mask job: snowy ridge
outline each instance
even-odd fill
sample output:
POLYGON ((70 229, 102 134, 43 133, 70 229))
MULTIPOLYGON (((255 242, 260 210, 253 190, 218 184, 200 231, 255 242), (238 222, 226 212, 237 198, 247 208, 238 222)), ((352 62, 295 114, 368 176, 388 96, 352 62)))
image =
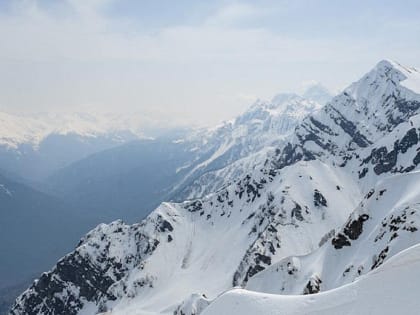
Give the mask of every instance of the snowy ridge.
MULTIPOLYGON (((373 288, 378 288, 377 278, 373 276, 368 280, 369 270, 377 268, 390 257, 418 242, 418 212, 419 195, 416 188, 419 184, 418 168, 420 95, 402 83, 415 81, 417 74, 389 61, 383 61, 324 107, 308 116, 260 160, 231 183, 206 197, 181 203, 164 203, 140 224, 127 226, 120 222, 111 223, 112 230, 102 234, 107 228, 103 226, 91 232, 92 244, 85 238, 74 252, 63 258, 53 270, 43 276, 47 280, 37 282, 17 300, 11 314, 39 314, 48 309, 53 314, 82 314, 96 311, 111 314, 197 314, 200 310, 204 314, 269 313, 259 301, 266 300, 269 306, 282 309, 280 302, 290 309, 308 313, 308 297, 280 297, 234 290, 209 303, 223 292, 237 285, 265 292, 303 294, 331 289, 353 281, 364 273, 367 277, 339 289, 319 300, 314 313, 333 314, 347 311, 354 291, 365 294, 359 300, 369 307, 368 300, 378 297, 373 288), (59 268, 60 264, 72 266, 74 278, 68 278, 66 271, 59 268), (86 264, 79 265, 72 257, 85 252, 86 264), (98 278, 109 280, 103 285, 91 285, 98 278), (112 234, 131 230, 122 238, 112 234), (330 302, 323 310, 322 301, 330 302), (237 300, 249 309, 242 309, 237 300), (75 304, 63 303, 71 299, 75 304), (355 290, 345 288, 355 285, 355 290), (54 295, 57 299, 45 299, 54 295), (86 280, 87 275, 95 278, 86 280)), ((259 117, 272 109, 270 104, 252 107, 248 121, 256 121, 257 131, 264 124, 259 117)), ((411 268, 399 280, 406 293, 417 286, 407 282, 411 268)), ((389 285, 399 276, 391 272, 389 285)), ((388 286, 390 296, 395 293, 395 287, 388 286)), ((218 152, 227 153, 228 143, 218 152)), ((414 304, 406 304, 410 313, 414 304)))
MULTIPOLYGON (((410 115, 416 116, 420 107, 419 96, 411 92, 403 93, 399 91, 404 89, 397 80, 405 78, 398 75, 399 71, 395 69, 388 69, 389 63, 380 62, 377 67, 358 82, 352 85, 352 89, 359 88, 369 82, 368 86, 372 89, 371 93, 373 97, 367 101, 356 95, 356 99, 351 98, 346 90, 320 111, 304 119, 303 123, 296 128, 296 132, 282 150, 277 150, 273 160, 273 168, 278 169, 294 167, 298 161, 304 160, 309 161, 319 160, 339 168, 352 177, 355 184, 365 191, 381 177, 394 173, 406 172, 415 169, 420 160, 417 156, 418 140, 418 130, 413 129, 414 122, 410 119, 410 115), (386 111, 385 120, 386 124, 379 126, 373 116, 369 139, 360 130, 366 117, 365 115, 369 118, 369 111, 359 109, 366 109, 378 104, 378 99, 384 100, 377 110, 386 111), (393 144, 393 150, 389 153, 375 145, 378 139, 393 144), (410 101, 396 96, 404 96, 408 94, 412 97, 410 101), (362 154, 366 155, 374 153, 374 158, 362 158, 362 154), (412 111, 406 111, 402 104, 411 106, 412 111), (400 168, 401 163, 411 165, 407 168, 400 168), (365 176, 369 169, 374 169, 369 175, 365 176), (396 139, 396 133, 402 138, 396 139), (346 112, 347 118, 341 112, 346 112), (388 97, 394 94, 394 98, 388 97), (398 121, 393 119, 399 117, 398 121), (382 73, 378 77, 377 73, 382 73)), ((240 269, 255 268, 260 270, 264 269, 264 264, 254 262, 240 269)), ((234 285, 246 283, 247 277, 242 276, 240 281, 235 281, 234 285)), ((264 255, 269 256, 273 255, 266 249, 264 255)), ((267 243, 268 239, 262 238, 262 242, 267 243)), ((258 253, 252 252, 251 257, 258 253)), ((346 187, 344 181, 342 186, 346 187)))
MULTIPOLYGON (((320 111, 304 119, 303 123, 298 126, 293 136, 283 150, 277 150, 278 159, 274 163, 274 167, 281 168, 293 163, 298 160, 306 160, 321 159, 342 167, 348 168, 350 172, 360 171, 359 178, 363 178, 362 173, 367 172, 359 169, 362 164, 372 165, 376 163, 387 164, 382 173, 390 171, 395 172, 400 171, 395 168, 399 153, 405 154, 407 150, 399 148, 399 143, 389 156, 381 150, 376 159, 364 159, 359 155, 372 153, 373 149, 378 141, 390 141, 391 137, 386 140, 380 140, 396 129, 395 133, 408 132, 407 126, 413 127, 418 121, 416 117, 419 113, 420 105, 420 95, 405 88, 400 81, 405 82, 406 78, 397 68, 393 68, 391 63, 382 60, 373 70, 336 97, 320 111), (389 158, 389 163, 384 162, 389 158), (393 155, 397 155, 396 160, 393 155)), ((415 146, 417 142, 413 133, 414 140, 408 140, 408 147, 415 146)), ((376 170, 375 175, 381 175, 380 171, 376 170)), ((412 165, 418 165, 413 161, 412 165)))
MULTIPOLYGON (((332 192, 340 181, 335 175, 331 178, 325 178, 321 167, 302 167, 300 174, 291 173, 275 179, 261 171, 226 189, 205 199, 179 204, 163 204, 139 225, 127 226, 120 222, 115 222, 109 227, 101 225, 84 239, 74 253, 64 258, 58 265, 68 264, 74 268, 88 269, 91 276, 108 279, 97 293, 88 295, 76 306, 58 306, 62 300, 48 300, 41 303, 40 291, 59 295, 60 289, 74 286, 82 288, 80 292, 90 290, 92 286, 79 280, 67 277, 67 272, 58 267, 44 277, 55 281, 37 283, 23 295, 19 307, 37 300, 40 308, 32 314, 51 308, 58 309, 76 315, 79 308, 85 309, 94 303, 101 307, 111 308, 115 311, 137 314, 144 312, 173 312, 181 301, 194 292, 214 298, 221 292, 231 287, 235 272, 248 248, 257 240, 262 231, 279 229, 279 240, 271 246, 277 247, 279 257, 285 257, 293 247, 298 253, 307 253, 318 245, 316 241, 349 213, 352 199, 344 194, 336 193, 327 194, 331 208, 344 209, 348 211, 326 214, 325 206, 319 206, 320 210, 310 211, 314 202, 314 187, 318 182, 332 192), (304 183, 308 188, 307 194, 302 194, 286 184, 293 181, 304 183), (74 254, 83 256, 89 264, 74 265, 74 254), (272 198, 284 190, 290 190, 290 196, 278 201, 272 198), (296 233, 300 226, 305 233, 296 233), (122 249, 113 251, 122 244, 122 249), (228 239, 230 246, 225 246, 228 239), (231 247, 238 249, 232 252, 231 247)), ((18 306, 11 314, 21 314, 18 306)), ((71 298, 78 299, 77 289, 71 298)), ((255 272, 251 268, 247 275, 255 272)), ((258 256, 263 260, 265 255, 258 256)))
POLYGON ((351 215, 345 224, 326 240, 321 248, 306 256, 300 257, 289 257, 272 266, 250 279, 247 285, 247 289, 261 292, 283 294, 296 294, 313 293, 333 289, 354 281, 358 277, 378 267, 386 260, 401 251, 420 242, 420 235, 418 231, 420 227, 420 193, 418 189, 420 182, 420 172, 411 173, 393 176, 383 181, 376 187, 368 192, 361 203, 351 215))
MULTIPOLYGON (((216 128, 201 130, 182 141, 192 143, 193 150, 197 150, 202 156, 209 155, 203 159, 186 175, 184 180, 175 188, 177 200, 181 200, 198 198, 210 193, 216 191, 244 175, 257 165, 262 163, 267 156, 267 152, 281 145, 283 141, 294 129, 299 122, 306 116, 315 112, 321 108, 318 103, 295 94, 284 93, 276 96, 270 101, 257 101, 243 114, 232 121, 227 122, 216 128)), ((179 169, 190 167, 188 164, 179 169)))

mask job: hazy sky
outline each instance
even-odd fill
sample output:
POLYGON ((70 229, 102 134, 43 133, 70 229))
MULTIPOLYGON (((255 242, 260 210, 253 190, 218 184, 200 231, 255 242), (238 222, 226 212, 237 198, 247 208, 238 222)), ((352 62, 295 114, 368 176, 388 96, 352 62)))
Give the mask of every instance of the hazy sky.
POLYGON ((188 123, 211 124, 231 117, 246 108, 256 97, 269 98, 281 91, 300 91, 307 81, 317 80, 332 90, 341 89, 367 71, 378 61, 385 58, 393 59, 410 66, 420 66, 420 0, 395 1, 268 0, 257 1, 133 0, 0 0, 0 110, 16 112, 27 111, 76 111, 91 110, 141 112, 156 119, 172 117, 174 123, 188 123))

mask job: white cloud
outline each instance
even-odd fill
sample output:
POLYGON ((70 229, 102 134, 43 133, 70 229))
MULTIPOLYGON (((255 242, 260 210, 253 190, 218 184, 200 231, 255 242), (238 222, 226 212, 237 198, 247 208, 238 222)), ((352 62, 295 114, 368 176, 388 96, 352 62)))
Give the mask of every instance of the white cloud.
POLYGON ((20 6, 18 12, 11 16, 0 18, 0 33, 4 46, 0 53, 1 59, 36 60, 49 60, 57 58, 84 60, 111 60, 115 59, 149 61, 189 61, 194 60, 209 61, 243 61, 251 58, 256 62, 271 58, 280 59, 284 62, 306 61, 322 61, 335 55, 338 51, 331 51, 329 46, 332 42, 307 39, 295 39, 273 33, 269 30, 260 28, 240 28, 234 27, 235 22, 260 15, 265 10, 242 4, 230 5, 222 8, 214 15, 210 16, 203 24, 192 26, 174 26, 161 29, 151 34, 139 31, 123 30, 118 26, 119 20, 114 20, 101 14, 100 8, 111 2, 102 0, 91 1, 69 0, 65 3, 73 9, 74 14, 56 17, 54 13, 43 10, 33 1, 25 1, 26 5, 20 6))
POLYGON ((361 39, 349 43, 347 38, 335 39, 296 38, 277 33, 271 29, 256 27, 245 22, 268 17, 271 13, 266 9, 243 4, 231 4, 221 8, 198 25, 173 25, 151 32, 138 29, 135 23, 110 17, 103 13, 113 0, 67 0, 46 11, 36 0, 17 1, 12 14, 0 16, 0 36, 2 40, 0 52, 0 106, 32 110, 83 107, 83 104, 94 104, 98 107, 107 109, 147 111, 182 122, 194 122, 207 123, 230 117, 246 107, 251 97, 242 97, 248 95, 269 98, 280 90, 297 90, 302 81, 315 78, 334 88, 355 79, 380 58, 393 56, 380 56, 383 47, 375 47, 375 42, 361 39))

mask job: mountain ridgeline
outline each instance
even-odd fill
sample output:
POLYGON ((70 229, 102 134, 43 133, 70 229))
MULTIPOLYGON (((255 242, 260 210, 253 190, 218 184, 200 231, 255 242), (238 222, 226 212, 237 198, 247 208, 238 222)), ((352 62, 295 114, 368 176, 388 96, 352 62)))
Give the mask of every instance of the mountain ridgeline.
POLYGON ((299 121, 306 115, 320 108, 319 104, 294 94, 283 94, 270 101, 258 101, 245 113, 233 120, 211 129, 201 129, 190 132, 179 137, 171 137, 133 141, 118 147, 94 154, 56 172, 47 179, 47 183, 58 196, 72 203, 75 208, 82 209, 89 213, 98 214, 105 222, 121 218, 129 222, 135 222, 142 219, 163 201, 174 199, 178 201, 201 197, 222 187, 242 174, 247 169, 244 164, 251 165, 263 155, 262 149, 267 150, 279 144, 286 135, 290 133, 299 121))
POLYGON ((0 164, 3 168, 0 183, 2 190, 2 211, 0 217, 2 228, 2 250, 4 257, 0 263, 0 276, 1 280, 0 305, 10 305, 11 293, 42 271, 51 267, 58 259, 71 250, 80 237, 99 223, 108 222, 121 218, 128 222, 139 222, 164 200, 180 200, 203 196, 224 186, 242 174, 257 161, 265 158, 266 150, 273 150, 304 116, 320 108, 320 104, 293 94, 282 94, 270 101, 258 101, 247 111, 236 119, 210 129, 190 130, 172 130, 170 134, 162 132, 155 138, 145 139, 130 121, 113 116, 105 117, 79 114, 67 116, 15 116, 7 114, 0 114, 3 129, 0 127, 0 164))
MULTIPOLYGON (((100 225, 83 237, 73 252, 65 256, 48 272, 43 273, 16 301, 9 314, 146 314, 230 314, 235 301, 252 304, 257 294, 247 290, 278 294, 313 294, 352 283, 355 292, 364 292, 368 297, 363 300, 368 311, 376 299, 368 299, 376 290, 365 291, 367 285, 380 289, 374 279, 375 272, 381 272, 398 259, 405 279, 409 266, 417 266, 420 258, 415 246, 420 240, 418 211, 420 203, 418 166, 420 162, 420 72, 391 61, 381 61, 368 73, 318 110, 299 111, 306 108, 301 101, 294 106, 299 122, 275 141, 267 142, 263 138, 271 128, 265 129, 267 119, 257 114, 250 120, 262 136, 252 140, 253 129, 247 129, 239 144, 259 149, 247 151, 233 162, 221 165, 216 171, 209 168, 205 174, 198 173, 189 180, 190 173, 217 160, 229 145, 219 145, 217 150, 210 152, 204 161, 185 170, 179 186, 187 201, 162 203, 141 222, 129 225, 119 221, 100 225), (200 188, 206 181, 213 189, 200 188), (236 285, 246 290, 230 290, 236 285), (399 254, 412 249, 411 254, 399 254), (218 183, 212 186, 211 179, 218 183)), ((419 284, 399 280, 401 292, 420 289, 419 284)), ((249 111, 275 113, 278 107, 257 105, 249 111)), ((281 307, 278 297, 266 295, 264 304, 281 307)), ((336 298, 338 310, 349 301, 336 298)), ((394 296, 395 303, 404 303, 404 296, 394 296)), ((240 128, 227 132, 238 136, 240 128)), ((310 302, 303 297, 298 301, 310 302)), ((239 118, 233 125, 241 123, 239 118)))

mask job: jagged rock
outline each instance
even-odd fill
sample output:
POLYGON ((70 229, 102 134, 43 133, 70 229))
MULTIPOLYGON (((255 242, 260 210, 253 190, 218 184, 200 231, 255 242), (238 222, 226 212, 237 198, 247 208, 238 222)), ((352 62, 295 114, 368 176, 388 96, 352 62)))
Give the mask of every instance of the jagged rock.
POLYGON ((314 294, 320 292, 320 286, 322 282, 318 275, 313 275, 308 282, 303 292, 304 295, 310 294, 314 294))
POLYGON ((317 190, 315 190, 314 193, 314 205, 318 207, 321 206, 327 207, 327 201, 325 197, 317 190))

